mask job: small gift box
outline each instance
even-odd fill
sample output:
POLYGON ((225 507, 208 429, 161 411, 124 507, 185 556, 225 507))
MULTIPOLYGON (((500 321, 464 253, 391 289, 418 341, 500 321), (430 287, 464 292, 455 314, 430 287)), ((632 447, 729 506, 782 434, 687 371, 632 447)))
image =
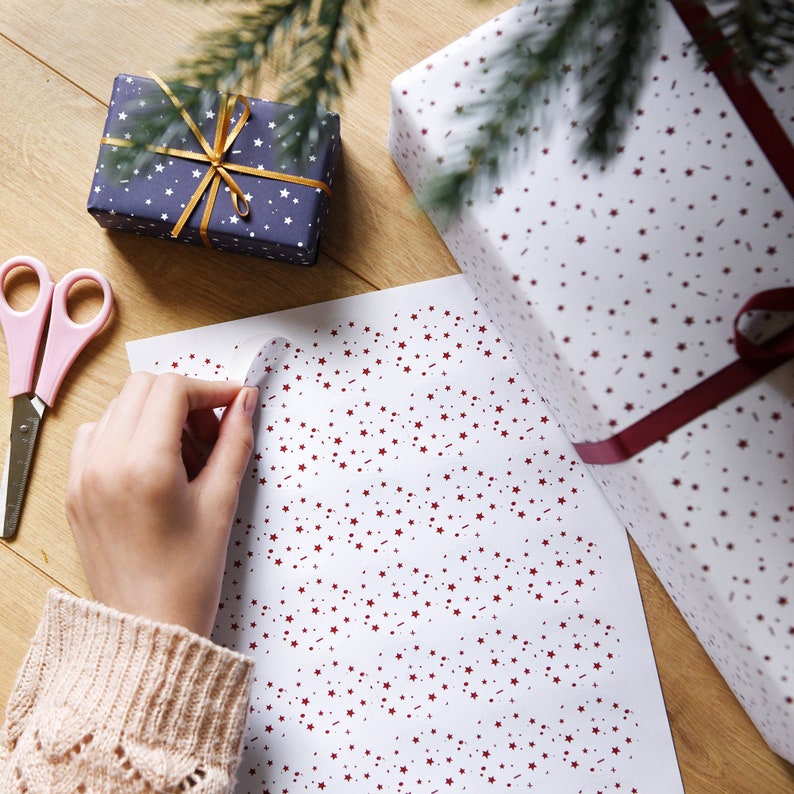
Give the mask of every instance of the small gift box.
POLYGON ((297 108, 265 100, 180 87, 177 92, 155 75, 148 78, 120 73, 115 80, 87 209, 102 227, 126 231, 303 265, 312 265, 316 261, 321 233, 329 208, 333 177, 340 150, 340 116, 330 111, 316 121, 317 134, 308 146, 295 146, 297 108), (127 149, 144 140, 146 152, 137 166, 127 149))
MULTIPOLYGON (((583 113, 570 91, 561 92, 552 129, 543 121, 525 158, 465 205, 459 218, 446 226, 436 219, 447 246, 603 489, 695 633, 772 748, 794 762, 794 366, 794 330, 782 330, 794 311, 793 151, 785 126, 793 123, 794 67, 761 89, 700 66, 688 43, 698 22, 686 16, 703 8, 682 2, 663 11, 658 49, 621 154, 605 168, 582 159, 576 151, 583 113), (765 344, 756 344, 754 321, 774 313, 779 321, 765 344), (769 109, 759 91, 766 91, 775 108, 769 109)), ((393 82, 390 151, 409 183, 419 193, 477 126, 476 110, 499 89, 498 50, 507 33, 532 20, 534 6, 522 4, 397 77, 393 82)))

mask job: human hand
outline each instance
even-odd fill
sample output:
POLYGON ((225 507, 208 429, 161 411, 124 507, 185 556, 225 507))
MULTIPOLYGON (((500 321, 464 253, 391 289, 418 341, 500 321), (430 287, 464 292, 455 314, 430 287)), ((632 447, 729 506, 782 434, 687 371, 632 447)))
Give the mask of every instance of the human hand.
POLYGON ((91 590, 98 601, 122 611, 185 627, 209 637, 218 607, 227 544, 243 475, 253 447, 252 415, 257 403, 258 390, 225 382, 195 380, 174 374, 135 373, 97 423, 81 425, 74 438, 66 496, 66 510, 91 590), (190 435, 212 450, 205 462, 190 439, 190 435), (212 409, 227 406, 220 422, 212 409))

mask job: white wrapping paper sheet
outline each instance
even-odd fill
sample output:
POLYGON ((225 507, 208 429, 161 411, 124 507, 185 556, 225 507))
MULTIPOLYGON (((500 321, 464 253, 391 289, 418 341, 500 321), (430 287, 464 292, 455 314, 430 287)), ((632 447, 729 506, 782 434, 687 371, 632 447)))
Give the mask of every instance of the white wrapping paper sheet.
POLYGON ((203 377, 260 380, 262 407, 255 418, 256 450, 247 473, 233 530, 214 640, 256 657, 257 667, 238 790, 250 792, 344 791, 357 792, 523 791, 572 792, 621 791, 668 794, 682 789, 625 531, 462 277, 458 276, 129 343, 131 368, 203 377), (251 359, 272 338, 253 368, 251 359))

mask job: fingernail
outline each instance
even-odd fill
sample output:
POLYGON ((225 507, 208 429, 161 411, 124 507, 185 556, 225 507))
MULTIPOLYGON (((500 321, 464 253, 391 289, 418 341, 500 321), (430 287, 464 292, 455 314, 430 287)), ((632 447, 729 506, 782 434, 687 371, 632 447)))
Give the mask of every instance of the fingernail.
POLYGON ((259 391, 258 387, 248 386, 243 388, 243 411, 250 417, 252 417, 257 407, 259 399, 259 391))

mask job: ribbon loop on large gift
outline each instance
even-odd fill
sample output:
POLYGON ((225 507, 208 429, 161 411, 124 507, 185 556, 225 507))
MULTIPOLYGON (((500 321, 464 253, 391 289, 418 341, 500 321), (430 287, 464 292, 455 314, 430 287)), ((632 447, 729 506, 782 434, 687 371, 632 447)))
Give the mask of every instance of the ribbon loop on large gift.
POLYGON ((734 321, 734 345, 739 358, 729 365, 618 433, 602 441, 577 443, 573 445, 584 463, 605 464, 624 462, 740 391, 761 377, 794 357, 794 318, 785 328, 770 339, 760 344, 755 343, 740 330, 740 322, 750 312, 794 312, 794 287, 768 290, 754 295, 742 306, 734 321))
MULTIPOLYGON (((174 105, 200 145, 201 152, 153 144, 146 145, 146 150, 154 153, 192 160, 208 164, 208 168, 171 232, 173 237, 178 237, 204 195, 207 196, 199 230, 204 246, 212 248, 209 236, 209 223, 221 183, 227 185, 235 212, 241 218, 247 217, 250 210, 248 199, 230 172, 307 186, 322 190, 330 196, 331 192, 329 185, 324 182, 292 174, 278 172, 225 161, 225 156, 249 120, 251 111, 247 98, 239 94, 221 94, 213 145, 209 143, 181 101, 164 81, 152 72, 148 73, 174 105), (232 125, 235 109, 238 101, 242 108, 239 119, 232 125)), ((130 148, 137 145, 128 139, 106 136, 101 139, 102 144, 130 148)))

